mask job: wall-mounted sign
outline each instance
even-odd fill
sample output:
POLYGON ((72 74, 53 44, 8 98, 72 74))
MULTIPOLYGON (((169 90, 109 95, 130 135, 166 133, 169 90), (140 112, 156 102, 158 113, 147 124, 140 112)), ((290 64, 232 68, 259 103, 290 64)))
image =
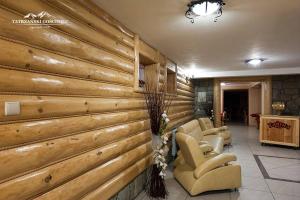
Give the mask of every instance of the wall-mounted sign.
POLYGON ((280 121, 277 121, 273 122, 268 122, 267 124, 269 128, 274 128, 281 129, 285 128, 286 129, 290 129, 291 126, 287 124, 280 121))

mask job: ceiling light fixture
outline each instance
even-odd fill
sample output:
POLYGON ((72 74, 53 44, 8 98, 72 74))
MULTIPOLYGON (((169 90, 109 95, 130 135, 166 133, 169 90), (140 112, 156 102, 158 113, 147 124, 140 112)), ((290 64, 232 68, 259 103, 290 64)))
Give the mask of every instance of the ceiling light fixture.
POLYGON ((259 58, 254 58, 256 59, 251 59, 244 61, 248 64, 250 64, 256 66, 262 63, 265 59, 259 58))
POLYGON ((218 14, 217 15, 214 20, 216 23, 218 16, 219 18, 222 14, 222 9, 225 4, 223 0, 193 0, 187 5, 188 7, 188 9, 185 14, 186 17, 191 20, 192 23, 194 23, 194 18, 200 16, 206 16, 214 14, 218 14))

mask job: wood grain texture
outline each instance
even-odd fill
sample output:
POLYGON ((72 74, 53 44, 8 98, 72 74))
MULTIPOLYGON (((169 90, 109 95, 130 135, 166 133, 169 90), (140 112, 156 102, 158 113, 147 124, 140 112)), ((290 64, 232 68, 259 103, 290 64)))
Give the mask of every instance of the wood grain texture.
POLYGON ((106 163, 72 180, 67 183, 56 188, 47 193, 46 193, 34 199, 39 200, 49 200, 58 199, 71 200, 78 199, 83 196, 88 192, 98 187, 107 181, 109 181, 113 176, 115 174, 121 173, 122 171, 135 164, 138 160, 142 159, 151 153, 152 149, 151 143, 148 143, 134 149, 113 159, 106 163), (84 185, 84 187, 81 186, 84 185))
MULTIPOLYGON (((148 114, 146 110, 142 91, 138 90, 138 66, 141 61, 153 66, 153 78, 160 87, 167 77, 167 68, 172 69, 178 65, 147 43, 89 0, 38 0, 18 1, 0 0, 0 158, 0 199, 10 200, 31 199, 109 199, 148 167, 152 161, 151 135, 148 114), (38 28, 10 23, 12 19, 21 19, 30 12, 37 14, 44 10, 49 12, 53 17, 68 20, 67 24, 38 28), (5 116, 5 102, 20 102, 21 114, 5 116)), ((175 95, 168 114, 171 120, 166 133, 193 118, 193 108, 194 100, 192 83, 180 74, 173 77, 178 87, 178 95, 175 95)))
MULTIPOLYGON (((131 39, 134 38, 134 33, 118 21, 106 12, 101 8, 95 4, 90 0, 78 0, 79 3, 85 7, 85 8, 98 17, 98 20, 101 19, 111 25, 110 28, 115 28, 123 34, 121 38, 123 41, 129 44, 133 44, 131 39)), ((110 30, 107 32, 113 33, 114 31, 115 30, 110 30)), ((85 14, 83 18, 88 19, 85 14)), ((67 0, 67 2, 70 2, 72 0, 67 0)), ((100 24, 103 25, 99 27, 105 26, 104 24, 100 24)), ((77 7, 76 10, 78 9, 77 7)))
MULTIPOLYGON (((77 115, 87 115, 96 113, 113 112, 125 111, 126 110, 133 111, 139 109, 145 109, 145 104, 143 99, 99 98, 70 97, 35 96, 15 95, 0 95, 0 124, 9 121, 27 120, 47 118, 61 117, 65 117, 77 115), (22 112, 18 115, 5 116, 5 111, 4 106, 6 101, 16 101, 20 102, 21 106, 22 112)), ((188 105, 185 101, 183 105, 188 105)), ((179 101, 174 103, 180 103, 179 101)))
POLYGON ((134 165, 127 169, 104 184, 92 192, 85 196, 82 200, 106 200, 110 198, 125 185, 127 184, 136 177, 136 172, 140 173, 150 164, 152 159, 151 155, 150 155, 141 160, 134 165))
POLYGON ((185 91, 194 92, 193 88, 187 85, 177 81, 177 85, 178 89, 185 90, 185 91))
POLYGON ((139 42, 139 46, 140 54, 141 54, 150 60, 154 63, 158 63, 159 61, 159 57, 158 52, 146 43, 141 40, 139 42))
POLYGON ((0 137, 2 138, 0 141, 0 149, 11 147, 24 145, 29 143, 46 140, 51 138, 55 138, 69 135, 81 132, 95 129, 99 129, 104 127, 127 123, 133 121, 143 120, 147 119, 148 115, 147 111, 143 110, 135 111, 112 113, 93 115, 79 116, 73 117, 44 120, 24 122, 22 123, 6 124, 0 125, 0 137))
POLYGON ((151 135, 148 131, 142 133, 108 145, 88 152, 80 155, 47 167, 42 169, 35 172, 35 177, 30 174, 17 178, 7 182, 0 184, 0 199, 11 200, 15 200, 26 199, 32 197, 36 195, 50 190, 55 187, 92 169, 129 151, 138 146, 151 140, 151 135))
MULTIPOLYGON (((79 58, 107 66, 113 67, 127 72, 133 72, 133 61, 125 60, 116 55, 81 41, 61 32, 51 28, 45 29, 33 29, 29 26, 17 26, 12 23, 8 23, 14 19, 18 19, 23 17, 23 15, 15 13, 11 10, 0 8, 0 25, 1 29, 0 36, 11 39, 19 41, 42 48, 47 49, 53 52, 60 53, 64 55, 70 55, 76 58, 79 58)), ((7 2, 14 2, 12 1, 4 1, 7 2)), ((2 1, 0 5, 3 3, 2 1)))
POLYGON ((87 81, 49 75, 29 72, 12 70, 10 69, 0 69, 0 92, 5 93, 28 93, 44 95, 53 95, 57 94, 62 95, 89 96, 126 97, 141 97, 141 95, 133 93, 133 89, 131 87, 121 86, 105 83, 87 81))
POLYGON ((275 144, 295 147, 299 147, 299 116, 290 116, 262 115, 260 118, 260 142, 263 143, 275 144))
POLYGON ((2 51, 0 53, 0 63, 7 67, 13 67, 22 70, 31 70, 39 72, 48 73, 56 75, 67 76, 84 79, 121 84, 126 85, 133 85, 133 75, 112 69, 104 67, 100 65, 95 65, 88 62, 84 62, 79 60, 76 60, 53 53, 34 48, 18 43, 0 39, 0 47, 2 51))
POLYGON ((10 177, 21 175, 21 174, 47 165, 69 157, 104 145, 117 140, 128 137, 133 134, 135 134, 149 129, 149 120, 120 125, 103 129, 86 132, 75 135, 65 137, 46 141, 40 143, 36 143, 2 151, 0 155, 0 181, 7 179, 10 177))
POLYGON ((2 1, 1 3, 5 6, 12 9, 17 11, 23 15, 25 15, 31 12, 36 13, 42 12, 40 10, 45 10, 50 13, 54 16, 59 19, 67 20, 69 22, 62 25, 50 25, 57 29, 76 37, 81 40, 88 43, 89 42, 97 47, 104 48, 112 52, 133 60, 134 58, 133 48, 129 48, 129 47, 117 42, 112 38, 104 34, 89 27, 88 25, 70 17, 63 12, 58 11, 60 10, 55 9, 42 1, 36 0, 28 0, 24 1, 19 1, 21 2, 13 1, 2 1))

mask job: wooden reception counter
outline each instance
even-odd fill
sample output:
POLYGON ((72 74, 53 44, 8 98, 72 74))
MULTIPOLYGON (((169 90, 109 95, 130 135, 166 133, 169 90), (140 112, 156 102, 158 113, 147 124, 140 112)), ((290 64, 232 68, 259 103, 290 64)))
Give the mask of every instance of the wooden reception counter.
POLYGON ((282 145, 297 147, 299 147, 299 116, 288 116, 268 115, 262 115, 260 118, 260 141, 262 144, 266 143, 282 145))

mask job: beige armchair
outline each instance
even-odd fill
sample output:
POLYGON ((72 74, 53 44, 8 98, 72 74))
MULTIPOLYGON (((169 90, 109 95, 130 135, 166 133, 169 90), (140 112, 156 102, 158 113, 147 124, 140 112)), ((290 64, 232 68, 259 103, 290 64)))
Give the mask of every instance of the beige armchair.
POLYGON ((179 127, 177 131, 178 133, 181 132, 188 135, 192 136, 197 142, 200 146, 205 155, 212 157, 212 156, 217 155, 223 152, 223 142, 224 144, 223 138, 217 135, 218 134, 213 134, 208 131, 202 131, 200 127, 199 123, 197 120, 193 120, 179 127), (209 151, 205 151, 206 148, 209 151))
POLYGON ((184 160, 185 161, 176 166, 174 170, 174 176, 191 195, 196 195, 203 192, 207 191, 227 189, 238 189, 241 185, 241 169, 240 165, 232 164, 228 162, 236 160, 236 156, 232 154, 221 154, 209 159, 205 158, 199 146, 197 141, 193 137, 183 133, 177 133, 176 140, 180 147, 184 160))
POLYGON ((207 134, 216 134, 224 138, 224 145, 228 145, 231 144, 231 134, 227 126, 223 126, 218 128, 215 128, 213 124, 209 118, 199 118, 198 120, 202 131, 203 131, 207 134))

